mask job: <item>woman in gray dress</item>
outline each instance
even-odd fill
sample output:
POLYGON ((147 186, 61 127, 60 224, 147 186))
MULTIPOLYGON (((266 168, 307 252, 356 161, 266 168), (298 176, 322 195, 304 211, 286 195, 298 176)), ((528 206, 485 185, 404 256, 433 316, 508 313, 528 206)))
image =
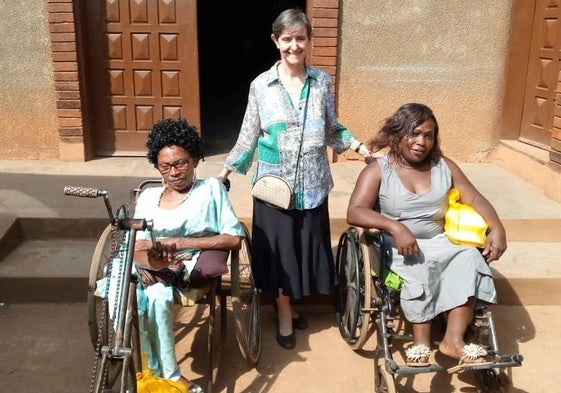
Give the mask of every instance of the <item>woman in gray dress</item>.
POLYGON ((347 214, 348 224, 385 231, 392 248, 392 270, 402 277, 404 285, 401 291, 401 307, 407 320, 413 324, 414 345, 406 351, 409 366, 429 366, 431 321, 441 313, 447 313, 447 325, 445 335, 439 346, 439 351, 464 363, 485 362, 485 349, 474 344, 466 345, 464 335, 473 316, 476 299, 496 304, 496 293, 488 263, 500 258, 507 246, 505 230, 495 210, 489 202, 472 184, 456 163, 442 155, 439 145, 438 123, 431 109, 424 105, 412 103, 403 105, 387 120, 369 146, 373 152, 387 147, 389 153, 367 165, 360 174, 350 199, 347 214), (444 217, 448 204, 448 192, 453 187, 459 189, 462 203, 470 205, 483 217, 489 226, 486 243, 482 251, 472 247, 453 244, 444 233, 444 217))

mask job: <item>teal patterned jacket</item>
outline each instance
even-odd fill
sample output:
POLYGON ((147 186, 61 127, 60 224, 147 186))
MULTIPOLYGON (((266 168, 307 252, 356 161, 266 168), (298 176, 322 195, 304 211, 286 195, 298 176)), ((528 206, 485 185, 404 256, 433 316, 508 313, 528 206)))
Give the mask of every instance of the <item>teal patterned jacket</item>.
POLYGON ((245 175, 253 163, 256 149, 258 163, 252 183, 262 175, 271 174, 284 178, 293 188, 295 196, 292 207, 300 210, 315 208, 323 202, 333 186, 333 182, 327 152, 328 145, 339 154, 348 149, 355 138, 344 126, 339 123, 335 112, 331 78, 329 74, 317 68, 306 66, 307 79, 301 92, 298 108, 294 106, 287 91, 279 80, 276 64, 253 80, 250 86, 247 107, 237 141, 227 158, 225 165, 227 169, 245 175))

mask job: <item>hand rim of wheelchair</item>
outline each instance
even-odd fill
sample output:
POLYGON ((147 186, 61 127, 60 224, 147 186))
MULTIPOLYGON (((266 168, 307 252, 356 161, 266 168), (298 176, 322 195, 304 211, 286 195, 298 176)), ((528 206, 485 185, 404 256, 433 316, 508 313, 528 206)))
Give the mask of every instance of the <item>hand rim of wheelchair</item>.
POLYGON ((361 350, 367 339, 370 322, 371 293, 372 289, 370 280, 366 281, 366 277, 370 278, 370 252, 365 242, 359 242, 365 232, 362 228, 350 227, 344 231, 339 240, 336 259, 336 272, 337 276, 335 288, 336 306, 336 318, 340 334, 350 347, 354 350, 361 350), (361 275, 361 271, 367 273, 361 275))
POLYGON ((255 288, 251 268, 251 243, 250 232, 246 225, 242 223, 245 236, 242 240, 241 248, 237 251, 232 252, 231 257, 231 296, 234 324, 238 345, 241 353, 248 365, 252 367, 256 365, 259 359, 261 350, 261 332, 260 309, 260 292, 255 288))
MULTIPOLYGON (((112 345, 111 341, 115 339, 115 333, 109 331, 109 321, 110 321, 108 300, 96 292, 97 280, 103 277, 102 274, 106 272, 108 263, 111 258, 111 237, 113 228, 110 223, 103 231, 99 238, 93 253, 88 284, 87 302, 88 312, 88 324, 91 342, 97 357, 100 359, 104 356, 102 352, 102 347, 112 345), (103 316, 105 323, 99 326, 98 318, 102 318, 101 313, 106 313, 103 316)), ((106 371, 102 370, 96 370, 95 381, 95 386, 109 388, 114 388, 115 384, 119 384, 123 383, 122 376, 124 357, 110 356, 106 356, 106 371)), ((128 365, 126 375, 123 377, 125 386, 136 385, 136 373, 141 366, 135 364, 135 356, 131 356, 127 359, 128 365)), ((131 340, 136 341, 134 337, 138 335, 134 322, 131 326, 131 340)), ((125 207, 121 206, 117 213, 120 217, 126 214, 125 207)), ((121 230, 116 233, 117 237, 124 235, 121 230)), ((100 361, 97 361, 97 367, 101 367, 100 361)), ((132 318, 137 318, 136 313, 132 318)))

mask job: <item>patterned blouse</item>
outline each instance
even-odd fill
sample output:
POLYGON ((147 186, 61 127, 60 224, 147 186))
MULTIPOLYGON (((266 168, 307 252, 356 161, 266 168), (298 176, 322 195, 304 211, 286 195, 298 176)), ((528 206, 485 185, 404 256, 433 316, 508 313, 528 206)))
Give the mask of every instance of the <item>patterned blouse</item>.
POLYGON ((251 82, 248 103, 237 142, 228 156, 225 165, 228 170, 243 174, 247 173, 252 164, 256 148, 258 152, 258 164, 252 185, 259 176, 270 174, 282 177, 292 186, 295 197, 293 207, 300 210, 314 208, 321 205, 333 186, 327 153, 327 146, 332 147, 337 153, 341 153, 349 148, 355 137, 339 122, 335 113, 331 79, 329 74, 317 68, 306 66, 306 81, 300 95, 298 109, 293 103, 287 91, 279 79, 277 68, 278 62, 271 68, 264 72, 251 82))

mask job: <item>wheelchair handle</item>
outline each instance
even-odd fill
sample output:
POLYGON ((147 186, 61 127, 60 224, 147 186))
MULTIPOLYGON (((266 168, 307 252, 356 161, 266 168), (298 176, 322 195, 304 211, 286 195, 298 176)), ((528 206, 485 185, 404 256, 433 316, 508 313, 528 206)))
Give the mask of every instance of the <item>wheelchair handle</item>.
POLYGON ((100 196, 107 196, 108 192, 105 190, 85 187, 75 186, 65 186, 63 190, 64 194, 68 196, 84 197, 89 198, 96 198, 100 196))

